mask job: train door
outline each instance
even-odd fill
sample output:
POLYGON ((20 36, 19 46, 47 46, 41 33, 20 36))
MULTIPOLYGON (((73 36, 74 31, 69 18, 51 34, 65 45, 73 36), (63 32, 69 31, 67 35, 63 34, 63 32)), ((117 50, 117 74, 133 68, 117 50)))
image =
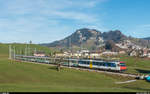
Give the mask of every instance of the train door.
POLYGON ((90 68, 92 68, 92 60, 90 60, 90 68))

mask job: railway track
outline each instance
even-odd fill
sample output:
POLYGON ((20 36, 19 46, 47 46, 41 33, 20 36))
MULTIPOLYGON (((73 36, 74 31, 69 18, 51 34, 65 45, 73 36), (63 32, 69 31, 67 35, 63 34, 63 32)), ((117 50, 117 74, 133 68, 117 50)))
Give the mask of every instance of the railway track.
POLYGON ((124 73, 114 72, 104 71, 100 70, 88 69, 81 68, 71 67, 74 69, 80 70, 93 72, 104 73, 109 74, 118 75, 126 77, 130 77, 135 78, 138 76, 135 74, 124 73))

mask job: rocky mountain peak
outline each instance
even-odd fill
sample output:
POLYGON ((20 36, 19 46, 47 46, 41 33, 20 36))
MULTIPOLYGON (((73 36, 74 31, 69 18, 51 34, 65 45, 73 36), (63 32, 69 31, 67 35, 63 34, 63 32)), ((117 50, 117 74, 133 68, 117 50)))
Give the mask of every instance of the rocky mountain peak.
POLYGON ((102 35, 105 40, 113 40, 115 42, 119 42, 124 40, 127 39, 127 35, 126 37, 124 34, 123 35, 121 31, 117 30, 114 31, 104 32, 102 35))
POLYGON ((87 48, 90 48, 94 49, 100 47, 104 45, 110 40, 114 43, 121 43, 125 40, 129 40, 134 43, 137 44, 142 45, 146 45, 150 42, 147 40, 148 41, 140 39, 138 40, 134 38, 130 38, 124 35, 120 30, 116 30, 102 33, 99 31, 95 29, 83 28, 79 29, 77 29, 73 34, 59 41, 54 41, 53 43, 43 44, 49 47, 64 47, 62 48, 71 47, 81 47, 81 45, 87 48))

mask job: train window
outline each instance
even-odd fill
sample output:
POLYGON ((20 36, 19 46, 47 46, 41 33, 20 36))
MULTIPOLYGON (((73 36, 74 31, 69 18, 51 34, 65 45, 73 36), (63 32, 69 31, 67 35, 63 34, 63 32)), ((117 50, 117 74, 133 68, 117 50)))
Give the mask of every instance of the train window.
POLYGON ((78 63, 81 64, 80 60, 78 63))
POLYGON ((83 64, 83 62, 81 61, 79 61, 79 64, 83 64))
POLYGON ((93 65, 96 65, 96 62, 93 62, 93 65))
POLYGON ((86 64, 86 62, 84 61, 82 61, 82 64, 86 64))
POLYGON ((98 65, 98 62, 93 62, 93 65, 98 65))
POLYGON ((116 64, 115 63, 111 63, 111 67, 116 67, 116 64))
POLYGON ((108 67, 111 67, 111 63, 107 63, 108 67))
POLYGON ((80 64, 83 64, 82 60, 81 62, 80 60, 80 64))
POLYGON ((108 65, 109 64, 105 63, 105 66, 108 67, 108 65))
POLYGON ((98 62, 97 61, 97 65, 100 65, 102 63, 98 62))
POLYGON ((84 61, 82 61, 82 64, 86 64, 86 62, 84 61))
POLYGON ((100 63, 99 62, 99 66, 102 66, 104 64, 100 63))
POLYGON ((88 61, 85 63, 89 65, 91 63, 88 61))
POLYGON ((96 65, 100 64, 98 63, 100 62, 96 62, 96 65))

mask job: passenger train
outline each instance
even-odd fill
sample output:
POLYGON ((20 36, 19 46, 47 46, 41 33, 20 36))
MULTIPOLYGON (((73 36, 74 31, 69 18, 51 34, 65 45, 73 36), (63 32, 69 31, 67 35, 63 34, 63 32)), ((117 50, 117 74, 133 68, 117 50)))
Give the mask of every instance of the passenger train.
MULTIPOLYGON (((111 71, 123 72, 128 69, 127 68, 126 66, 125 63, 126 62, 120 61, 111 60, 111 61, 99 59, 99 60, 82 59, 63 59, 63 61, 62 65, 66 66, 70 65, 68 66, 75 67, 80 67, 94 69, 104 70, 111 71), (69 62, 71 63, 68 63, 69 62)), ((53 58, 48 57, 44 57, 28 56, 21 56, 17 55, 16 58, 18 60, 28 61, 33 62, 45 63, 50 64, 57 64, 52 61, 50 60, 55 59, 53 58)), ((55 58, 56 61, 57 60, 59 60, 59 58, 55 58)))

